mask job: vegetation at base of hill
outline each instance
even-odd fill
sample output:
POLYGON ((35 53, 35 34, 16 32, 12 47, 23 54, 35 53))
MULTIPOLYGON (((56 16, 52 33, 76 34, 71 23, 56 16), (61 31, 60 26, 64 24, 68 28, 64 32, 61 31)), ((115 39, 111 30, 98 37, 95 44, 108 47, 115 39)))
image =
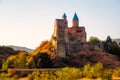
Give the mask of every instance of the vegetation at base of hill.
POLYGON ((13 55, 9 56, 5 62, 4 62, 2 66, 2 70, 8 70, 10 68, 24 69, 33 68, 51 68, 52 66, 52 62, 49 55, 46 53, 38 53, 37 55, 33 55, 29 54, 26 52, 21 52, 19 53, 17 54, 19 55, 13 55))
POLYGON ((19 52, 18 55, 12 55, 8 57, 6 61, 2 64, 2 70, 7 70, 9 68, 28 68, 27 64, 26 66, 27 58, 29 58, 29 54, 26 52, 19 52))
MULTIPOLYGON (((4 61, 5 62, 1 63, 2 70, 7 70, 9 68, 17 68, 21 69, 32 68, 51 68, 52 66, 52 58, 54 58, 54 56, 52 48, 53 48, 52 44, 48 41, 43 41, 39 47, 35 49, 33 53, 31 54, 27 53, 29 52, 21 51, 16 51, 16 54, 13 54, 8 56, 7 57, 4 61)), ((9 48, 7 48, 13 50, 14 52, 15 53, 15 51, 13 49, 9 48)), ((7 51, 3 54, 8 54, 7 51)), ((9 50, 8 51, 9 53, 9 50)))
POLYGON ((37 55, 33 56, 31 61, 29 63, 29 68, 52 68, 52 62, 49 55, 47 53, 43 52, 44 53, 38 53, 37 55))
POLYGON ((18 55, 16 54, 20 51, 15 51, 15 50, 9 47, 1 46, 0 47, 0 70, 2 67, 2 65, 7 58, 8 56, 13 55, 18 55))
MULTIPOLYGON (((51 72, 45 71, 46 72, 42 71, 44 72, 35 71, 26 75, 26 80, 82 80, 83 78, 87 78, 89 80, 93 79, 97 79, 99 78, 101 80, 110 80, 115 77, 120 77, 120 68, 110 69, 104 69, 102 63, 99 62, 94 65, 87 64, 82 68, 84 69, 75 68, 71 68, 67 67, 60 69, 56 71, 49 71, 51 72)), ((0 75, 0 79, 10 79, 15 80, 21 78, 21 76, 18 76, 22 74, 15 74, 14 71, 15 73, 14 68, 13 70, 9 70, 8 73, 1 73, 0 75)))

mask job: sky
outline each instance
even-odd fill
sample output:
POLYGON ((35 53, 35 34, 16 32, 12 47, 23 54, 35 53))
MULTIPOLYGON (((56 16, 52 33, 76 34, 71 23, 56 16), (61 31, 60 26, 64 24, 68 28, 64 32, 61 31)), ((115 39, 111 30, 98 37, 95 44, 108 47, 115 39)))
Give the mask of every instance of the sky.
POLYGON ((87 39, 88 39, 92 36, 94 36, 100 39, 101 40, 105 40, 108 35, 110 35, 112 39, 116 38, 120 38, 120 0, 0 0, 0 45, 11 45, 22 46, 34 49, 40 45, 41 41, 50 40, 51 36, 53 32, 54 26, 54 21, 57 17, 57 19, 61 19, 63 13, 66 13, 69 25, 69 27, 72 26, 72 19, 74 15, 75 11, 76 12, 79 18, 79 25, 81 26, 85 26, 87 34, 87 39))

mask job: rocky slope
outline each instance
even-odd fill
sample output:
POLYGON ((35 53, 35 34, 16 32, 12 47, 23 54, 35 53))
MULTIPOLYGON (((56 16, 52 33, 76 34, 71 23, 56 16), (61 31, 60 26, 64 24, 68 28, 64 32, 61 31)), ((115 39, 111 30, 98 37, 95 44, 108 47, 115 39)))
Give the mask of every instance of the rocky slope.
POLYGON ((72 67, 77 67, 81 68, 86 64, 91 64, 92 65, 98 62, 100 62, 104 64, 102 65, 106 68, 111 67, 109 68, 119 67, 120 65, 120 58, 114 55, 109 54, 109 53, 97 51, 89 51, 85 50, 87 51, 83 51, 76 53, 72 54, 68 56, 64 59, 60 58, 56 58, 53 62, 54 62, 54 66, 57 67, 67 67, 65 66, 72 67))

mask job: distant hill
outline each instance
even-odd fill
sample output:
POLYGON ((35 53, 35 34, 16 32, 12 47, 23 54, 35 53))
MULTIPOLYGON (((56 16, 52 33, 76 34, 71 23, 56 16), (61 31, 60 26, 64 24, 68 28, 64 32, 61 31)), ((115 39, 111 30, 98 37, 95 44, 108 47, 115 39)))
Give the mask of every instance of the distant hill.
POLYGON ((34 50, 29 48, 18 46, 9 45, 6 47, 9 47, 15 50, 20 50, 28 52, 32 52, 34 50))

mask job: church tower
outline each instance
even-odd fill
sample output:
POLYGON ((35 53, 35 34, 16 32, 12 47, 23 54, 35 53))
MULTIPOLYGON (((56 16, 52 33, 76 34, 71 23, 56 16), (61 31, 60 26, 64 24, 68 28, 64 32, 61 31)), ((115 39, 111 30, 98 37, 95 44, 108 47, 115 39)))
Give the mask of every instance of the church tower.
POLYGON ((65 32, 68 27, 67 17, 65 13, 64 13, 62 17, 62 19, 56 19, 54 25, 54 31, 53 36, 52 36, 54 40, 53 39, 53 43, 55 47, 56 52, 55 50, 55 52, 58 56, 63 57, 67 56, 66 55, 66 51, 65 42, 65 32))
POLYGON ((63 21, 64 19, 63 25, 66 29, 68 27, 68 23, 66 14, 64 13, 62 17, 63 21))
POLYGON ((72 26, 74 27, 78 27, 79 25, 79 19, 76 13, 75 12, 72 22, 72 26))
POLYGON ((64 13, 62 17, 63 20, 67 20, 67 17, 65 13, 64 13))

